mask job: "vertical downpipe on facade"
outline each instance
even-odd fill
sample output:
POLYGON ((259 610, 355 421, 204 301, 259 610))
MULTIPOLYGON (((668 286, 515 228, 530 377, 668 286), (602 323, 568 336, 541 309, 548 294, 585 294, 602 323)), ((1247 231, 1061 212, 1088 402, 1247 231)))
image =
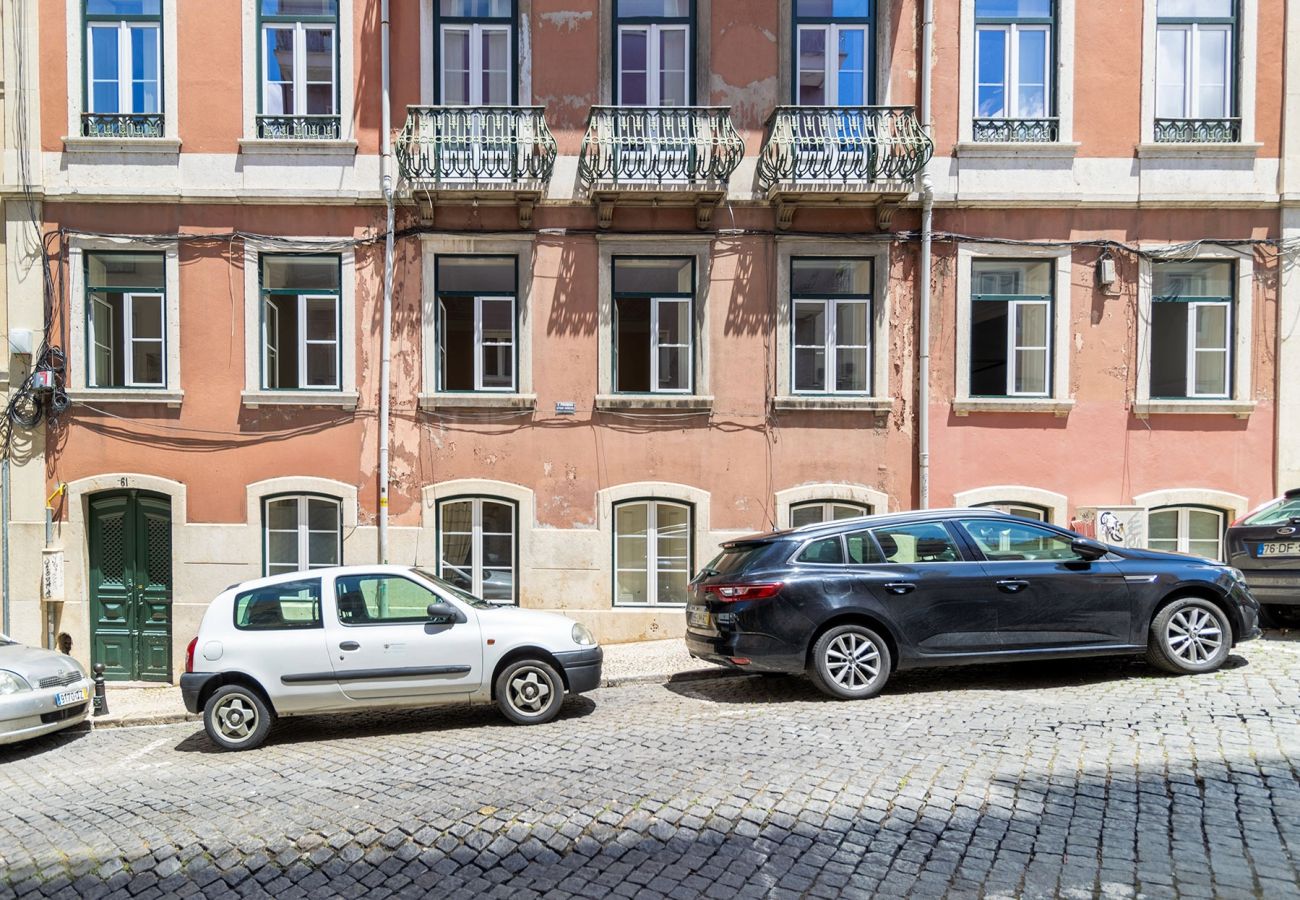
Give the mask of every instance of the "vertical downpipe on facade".
POLYGON ((390 0, 381 0, 381 71, 382 105, 381 116, 382 148, 381 163, 382 185, 386 208, 386 226, 381 345, 379 416, 379 439, 378 562, 388 563, 389 446, 391 335, 394 265, 394 188, 391 167, 390 52, 389 28, 390 24, 390 0))
MULTIPOLYGON (((919 257, 919 293, 917 435, 919 506, 924 509, 929 507, 930 459, 929 444, 930 324, 931 290, 931 254, 933 207, 933 192, 927 163, 921 172, 919 188, 922 204, 921 241, 919 257)), ((920 69, 922 84, 920 106, 922 126, 933 140, 931 101, 933 29, 933 0, 925 0, 923 10, 922 37, 922 61, 920 69)))

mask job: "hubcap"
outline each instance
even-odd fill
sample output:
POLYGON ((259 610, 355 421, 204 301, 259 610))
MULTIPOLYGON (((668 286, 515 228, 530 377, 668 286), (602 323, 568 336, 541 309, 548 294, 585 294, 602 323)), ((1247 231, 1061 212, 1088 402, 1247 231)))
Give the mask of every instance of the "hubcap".
POLYGON ((1172 652, 1185 661, 1197 665, 1207 662, 1218 652, 1223 643, 1223 633, 1218 621, 1211 613, 1201 607, 1190 607, 1179 611, 1171 618, 1166 631, 1166 640, 1172 652))
POLYGON ((552 693, 548 678, 539 669, 532 667, 524 667, 515 672, 508 685, 508 700, 513 708, 524 714, 535 715, 543 711, 552 693))
POLYGON ((220 701, 213 715, 219 733, 229 741, 239 742, 249 738, 257 725, 257 711, 245 695, 232 694, 220 701))
POLYGON ((838 685, 852 691, 860 691, 865 689, 879 676, 881 659, 880 654, 874 643, 860 634, 847 633, 834 638, 825 652, 826 667, 831 677, 838 685))

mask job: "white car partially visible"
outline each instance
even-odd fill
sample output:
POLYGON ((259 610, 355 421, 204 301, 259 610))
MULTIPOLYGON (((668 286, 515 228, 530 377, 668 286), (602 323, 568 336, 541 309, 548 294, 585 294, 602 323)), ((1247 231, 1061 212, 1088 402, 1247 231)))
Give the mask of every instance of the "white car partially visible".
POLYGON ((85 720, 89 712, 93 686, 85 671, 76 660, 60 652, 28 647, 0 633, 0 744, 9 744, 33 738, 75 725, 85 720))
POLYGON ((429 573, 413 567, 376 565, 331 568, 271 576, 231 587, 212 601, 188 650, 181 688, 187 710, 202 713, 205 729, 213 742, 226 749, 245 751, 263 743, 276 717, 352 711, 381 707, 420 707, 471 702, 495 702, 507 719, 520 724, 541 724, 557 716, 566 693, 587 692, 599 686, 603 653, 588 628, 560 614, 492 605, 429 573))

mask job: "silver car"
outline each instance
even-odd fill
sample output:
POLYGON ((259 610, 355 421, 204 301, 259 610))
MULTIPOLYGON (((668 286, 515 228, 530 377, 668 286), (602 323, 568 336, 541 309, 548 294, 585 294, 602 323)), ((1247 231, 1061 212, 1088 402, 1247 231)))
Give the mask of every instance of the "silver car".
POLYGON ((75 725, 85 720, 90 709, 93 686, 84 669, 72 658, 60 652, 26 647, 0 633, 0 745, 22 741, 75 725))

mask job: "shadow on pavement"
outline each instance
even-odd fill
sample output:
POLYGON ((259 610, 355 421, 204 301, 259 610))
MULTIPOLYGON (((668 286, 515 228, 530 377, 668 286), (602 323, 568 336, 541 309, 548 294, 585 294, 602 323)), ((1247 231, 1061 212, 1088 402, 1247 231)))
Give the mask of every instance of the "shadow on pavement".
POLYGON ((60 747, 66 746, 87 737, 91 732, 91 724, 87 721, 57 732, 8 745, 0 745, 0 763, 23 760, 60 747))

